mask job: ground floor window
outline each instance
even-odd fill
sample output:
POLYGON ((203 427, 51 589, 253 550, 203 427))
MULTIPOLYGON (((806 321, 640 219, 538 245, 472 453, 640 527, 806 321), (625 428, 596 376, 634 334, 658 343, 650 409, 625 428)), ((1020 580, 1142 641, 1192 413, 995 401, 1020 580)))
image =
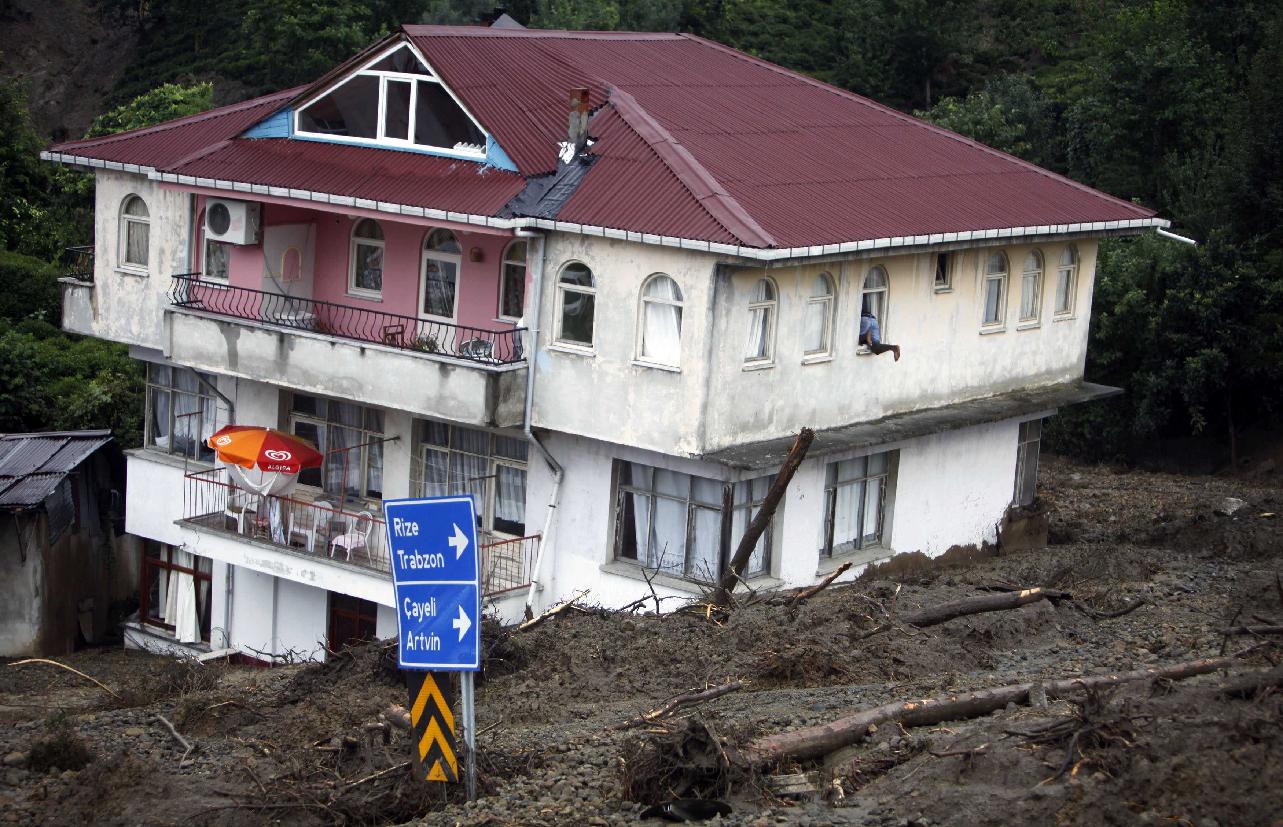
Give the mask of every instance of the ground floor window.
POLYGON ((825 532, 822 553, 827 556, 883 545, 887 495, 897 452, 893 451, 829 463, 826 470, 825 507, 825 532))
POLYGON ((142 553, 140 596, 140 618, 143 623, 171 631, 180 643, 208 642, 210 638, 210 601, 212 560, 157 542, 145 541, 142 553))
POLYGON ((528 444, 524 439, 436 422, 420 421, 418 425, 417 446, 412 483, 417 496, 443 496, 471 494, 476 505, 478 529, 516 537, 526 536, 525 511, 528 444))
POLYGON ((1019 427, 1018 446, 1013 504, 1019 506, 1027 506, 1032 504, 1036 498, 1036 489, 1041 437, 1042 420, 1038 419, 1021 423, 1019 427))
MULTIPOLYGON (((724 559, 721 550, 725 498, 729 493, 731 502, 729 553, 733 553, 770 486, 773 476, 731 483, 620 460, 616 462, 617 493, 616 502, 615 557, 634 561, 647 568, 702 582, 715 582, 729 561, 724 559)), ((746 577, 762 574, 769 569, 772 530, 769 526, 759 539, 745 572, 746 577)))
POLYGON ((338 593, 329 592, 329 617, 327 647, 330 651, 337 651, 342 647, 363 641, 374 640, 377 635, 377 604, 351 596, 338 593))

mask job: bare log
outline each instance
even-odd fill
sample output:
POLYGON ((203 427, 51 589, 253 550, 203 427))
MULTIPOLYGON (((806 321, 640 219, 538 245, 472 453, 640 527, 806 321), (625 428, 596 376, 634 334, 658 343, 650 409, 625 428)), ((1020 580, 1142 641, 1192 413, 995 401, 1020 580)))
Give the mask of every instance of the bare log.
POLYGON ((409 712, 405 707, 398 705, 392 705, 380 713, 381 719, 391 725, 403 730, 410 730, 412 727, 411 717, 409 712))
POLYGON ((1069 599, 1071 595, 1067 592, 1041 588, 1033 588, 1012 592, 992 593, 936 605, 903 615, 900 619, 904 622, 917 627, 937 625, 961 616, 1013 609, 1046 599, 1051 600, 1069 599))
POLYGON ((811 598, 826 588, 845 572, 851 568, 852 563, 849 561, 843 563, 820 583, 798 593, 789 601, 788 606, 792 607, 801 603, 811 598))
POLYGON ((1260 691, 1267 688, 1283 686, 1283 665, 1269 670, 1252 672, 1238 675, 1224 683, 1219 690, 1221 694, 1229 697, 1242 698, 1254 697, 1260 691))
POLYGON ((526 631, 537 626, 551 618, 570 609, 579 600, 588 594, 588 590, 583 590, 570 599, 547 611, 538 616, 528 620, 516 627, 515 632, 521 632, 526 631))
POLYGON ((1219 630, 1218 634, 1227 636, 1242 635, 1276 635, 1283 634, 1283 625, 1261 625, 1257 626, 1232 626, 1225 629, 1219 630))
POLYGON ((39 663, 53 665, 73 673, 90 681, 114 697, 120 699, 119 695, 104 684, 96 679, 84 673, 69 666, 53 660, 41 658, 31 658, 11 663, 9 666, 19 666, 28 664, 39 663))
POLYGON ((711 700, 742 688, 745 682, 736 680, 708 689, 689 692, 676 696, 657 708, 624 722, 613 725, 610 729, 621 730, 646 725, 670 716, 679 709, 711 700))
MULTIPOLYGON (((831 722, 794 731, 753 739, 743 750, 743 758, 750 763, 757 764, 788 758, 798 760, 818 758, 864 738, 871 728, 893 720, 904 726, 919 726, 982 716, 1003 708, 1009 703, 1028 704, 1032 684, 1025 683, 997 687, 941 698, 894 702, 860 712, 831 722)), ((1178 680, 1227 668, 1237 661, 1237 655, 1191 661, 1172 665, 1110 675, 1090 676, 1041 683, 1048 698, 1059 697, 1084 689, 1155 679, 1178 680)))
POLYGON ((809 428, 802 428, 761 505, 747 527, 713 594, 712 602, 722 606, 729 606, 731 593, 737 581, 740 580, 761 535, 770 522, 798 467, 804 459, 814 439, 814 431, 809 428))

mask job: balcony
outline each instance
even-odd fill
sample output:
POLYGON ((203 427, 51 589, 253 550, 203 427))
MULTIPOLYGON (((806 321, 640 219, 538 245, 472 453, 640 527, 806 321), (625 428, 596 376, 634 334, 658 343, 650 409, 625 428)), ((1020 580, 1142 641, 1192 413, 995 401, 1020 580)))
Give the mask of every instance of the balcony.
POLYGON ((169 292, 168 353, 174 361, 199 369, 236 376, 316 394, 363 399, 365 403, 482 426, 513 427, 521 425, 525 390, 524 329, 484 329, 434 321, 363 307, 263 291, 205 279, 199 274, 173 275, 169 292))
POLYGON ((63 278, 82 284, 94 284, 94 245, 88 245, 66 247, 64 257, 67 262, 63 278))
MULTIPOLYGON (((366 570, 391 574, 384 521, 378 511, 335 508, 294 497, 252 495, 230 483, 223 468, 184 474, 183 523, 191 527, 257 543, 299 555, 353 566, 366 570)), ((478 536, 483 595, 493 598, 528 586, 539 543, 538 535, 506 540, 483 533, 478 536)))

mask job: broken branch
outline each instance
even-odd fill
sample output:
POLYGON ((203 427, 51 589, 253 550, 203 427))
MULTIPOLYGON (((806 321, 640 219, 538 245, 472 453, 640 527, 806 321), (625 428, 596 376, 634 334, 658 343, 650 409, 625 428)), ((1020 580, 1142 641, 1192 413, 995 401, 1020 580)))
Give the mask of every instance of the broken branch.
POLYGON ((1098 620, 1105 619, 1112 619, 1124 616, 1150 602, 1143 598, 1138 598, 1137 600, 1119 609, 1111 611, 1101 611, 1090 608, 1081 604, 1077 604, 1088 616, 1098 620))
POLYGON ((120 699, 119 695, 104 684, 96 679, 80 671, 69 666, 50 659, 38 658, 26 659, 9 664, 9 666, 18 666, 35 663, 42 663, 56 666, 75 674, 90 681, 114 697, 120 699))
POLYGON ((156 717, 168 730, 175 740, 186 749, 179 761, 179 770, 186 766, 188 757, 195 748, 194 743, 189 741, 179 733, 170 721, 164 716, 158 714, 156 717))
POLYGON ((588 594, 588 590, 585 589, 570 599, 547 611, 538 616, 528 620, 516 627, 515 631, 520 632, 528 630, 563 612, 567 611, 579 600, 588 594))
POLYGON ((903 622, 919 627, 937 625, 962 616, 1012 609, 1047 599, 1054 600, 1068 599, 1072 596, 1067 592, 1041 588, 1032 588, 1018 591, 988 594, 937 605, 906 614, 901 618, 903 622))
POLYGON ((826 588, 839 577, 852 567, 851 561, 848 561, 843 563, 820 583, 802 591, 797 594, 789 601, 788 606, 792 607, 801 603, 811 598, 826 588))
POLYGON ((722 685, 703 690, 690 692, 674 697, 660 707, 624 722, 613 725, 610 729, 621 730, 646 725, 671 715, 681 708, 705 702, 737 690, 744 686, 744 682, 740 680, 734 680, 722 685))
MULTIPOLYGON (((797 760, 818 758, 864 738, 872 726, 879 726, 889 721, 897 721, 903 726, 919 726, 982 716, 1003 708, 1009 703, 1028 704, 1032 684, 1025 683, 997 687, 941 698, 889 703, 823 724, 755 739, 746 746, 743 756, 751 763, 758 764, 786 758, 797 760)), ((1080 690, 1153 679, 1178 680, 1223 669, 1235 663, 1238 655, 1198 660, 1112 675, 1080 677, 1042 683, 1047 697, 1061 697, 1080 690)))

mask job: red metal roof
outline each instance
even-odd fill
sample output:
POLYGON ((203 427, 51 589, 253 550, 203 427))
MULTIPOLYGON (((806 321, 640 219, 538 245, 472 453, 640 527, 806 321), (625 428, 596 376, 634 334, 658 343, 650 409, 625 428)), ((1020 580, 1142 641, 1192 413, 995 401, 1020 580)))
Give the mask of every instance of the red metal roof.
POLYGON ((565 138, 570 89, 590 89, 593 164, 555 216, 559 221, 750 247, 786 248, 914 235, 1150 218, 1154 212, 1096 191, 866 99, 702 39, 682 34, 571 32, 471 27, 406 26, 400 36, 408 38, 519 168, 521 176, 413 153, 283 139, 228 140, 300 94, 295 90, 125 135, 57 146, 54 151, 143 165, 187 175, 267 184, 482 215, 495 215, 528 178, 556 171, 559 144, 565 138))
POLYGON ((237 139, 223 143, 206 154, 169 167, 165 171, 188 176, 311 191, 391 203, 480 215, 493 215, 526 186, 523 176, 470 162, 417 153, 301 140, 259 139, 237 139))

